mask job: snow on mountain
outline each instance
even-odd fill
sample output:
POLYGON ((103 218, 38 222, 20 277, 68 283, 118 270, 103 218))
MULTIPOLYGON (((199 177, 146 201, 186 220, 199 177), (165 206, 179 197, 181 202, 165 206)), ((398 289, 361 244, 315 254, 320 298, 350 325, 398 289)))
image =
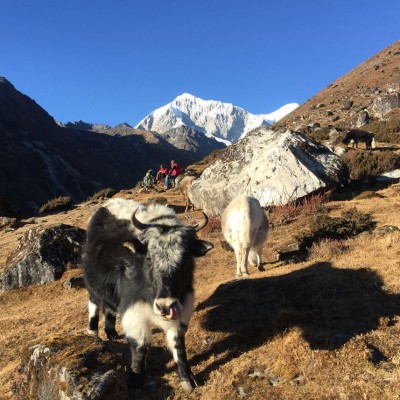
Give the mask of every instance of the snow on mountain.
POLYGON ((261 117, 270 122, 271 125, 275 123, 294 110, 300 105, 296 103, 290 103, 283 106, 277 110, 269 114, 262 114, 261 117))
POLYGON ((212 137, 227 144, 235 142, 246 135, 250 131, 260 126, 269 126, 276 121, 297 107, 297 104, 289 104, 270 114, 260 115, 252 114, 241 108, 229 103, 224 103, 220 101, 208 100, 204 100, 187 93, 184 93, 168 104, 154 111, 144 118, 136 127, 138 129, 144 129, 154 131, 162 135, 165 132, 171 129, 185 126, 203 133, 207 136, 212 137))

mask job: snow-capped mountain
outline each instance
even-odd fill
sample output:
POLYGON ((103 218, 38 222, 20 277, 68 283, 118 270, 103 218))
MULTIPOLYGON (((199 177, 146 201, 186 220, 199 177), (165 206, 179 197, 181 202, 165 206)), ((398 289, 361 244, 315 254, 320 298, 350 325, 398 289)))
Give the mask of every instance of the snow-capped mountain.
POLYGON ((138 129, 144 129, 154 131, 162 135, 165 132, 171 129, 184 126, 201 132, 208 136, 229 144, 238 140, 243 137, 250 131, 259 126, 267 126, 271 125, 297 107, 295 103, 289 104, 272 113, 263 115, 257 115, 249 113, 245 110, 232 104, 211 100, 204 100, 187 93, 184 93, 168 104, 154 111, 142 120, 136 127, 138 129))
POLYGON ((270 122, 271 125, 275 123, 297 108, 300 105, 296 103, 290 103, 283 106, 277 110, 269 114, 263 114, 259 116, 263 117, 266 120, 270 122))

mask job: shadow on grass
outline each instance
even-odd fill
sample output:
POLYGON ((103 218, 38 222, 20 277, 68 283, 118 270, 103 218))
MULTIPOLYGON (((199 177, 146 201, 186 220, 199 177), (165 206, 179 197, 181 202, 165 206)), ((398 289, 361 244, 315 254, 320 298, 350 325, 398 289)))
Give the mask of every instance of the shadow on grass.
POLYGON ((345 187, 339 188, 335 190, 330 198, 330 201, 338 201, 349 200, 353 199, 358 196, 362 193, 366 191, 374 191, 376 192, 387 188, 394 184, 399 182, 399 179, 395 178, 384 178, 380 179, 376 177, 372 177, 364 180, 354 180, 349 182, 345 187))
POLYGON ((337 349, 356 335, 370 332, 378 327, 380 318, 386 317, 390 320, 400 313, 400 295, 391 295, 384 292, 382 279, 370 269, 349 270, 333 268, 330 263, 316 263, 308 268, 282 276, 234 281, 219 286, 207 300, 197 306, 197 310, 207 310, 203 324, 205 329, 212 332, 223 332, 230 334, 224 339, 211 345, 208 351, 195 357, 189 362, 193 365, 214 355, 227 354, 209 366, 201 373, 202 379, 206 379, 209 373, 242 353, 258 347, 275 336, 294 326, 300 327, 304 338, 313 349, 337 349))

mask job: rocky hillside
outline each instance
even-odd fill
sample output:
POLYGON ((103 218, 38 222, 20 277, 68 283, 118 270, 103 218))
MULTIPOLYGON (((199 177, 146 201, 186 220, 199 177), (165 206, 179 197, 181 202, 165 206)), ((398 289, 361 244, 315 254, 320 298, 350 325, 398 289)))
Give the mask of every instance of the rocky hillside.
MULTIPOLYGON (((276 126, 299 130, 306 133, 320 127, 333 127, 342 131, 357 127, 372 131, 379 130, 379 123, 386 124, 390 121, 400 121, 400 41, 397 41, 334 82, 279 121, 276 126)), ((400 122, 398 126, 400 132, 400 122)))

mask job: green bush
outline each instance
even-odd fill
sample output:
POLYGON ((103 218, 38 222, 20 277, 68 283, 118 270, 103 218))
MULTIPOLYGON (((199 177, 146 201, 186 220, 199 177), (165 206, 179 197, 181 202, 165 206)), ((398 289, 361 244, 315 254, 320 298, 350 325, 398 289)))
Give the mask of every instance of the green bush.
POLYGON ((369 231, 374 228, 375 224, 370 214, 359 212, 355 207, 353 209, 343 212, 340 217, 330 217, 327 215, 320 215, 313 218, 310 225, 311 233, 307 234, 302 234, 297 237, 300 249, 310 249, 312 245, 328 239, 333 240, 343 240, 357 235, 362 232, 369 231))
POLYGON ((109 188, 105 188, 103 189, 102 189, 97 192, 87 199, 90 200, 97 200, 103 198, 111 198, 116 192, 116 190, 109 188))
POLYGON ((341 157, 345 162, 349 170, 351 180, 361 180, 369 177, 373 177, 381 174, 390 171, 400 168, 400 156, 392 151, 380 151, 350 150, 341 157))
POLYGON ((72 198, 68 196, 61 196, 50 200, 46 203, 40 207, 39 212, 41 214, 63 211, 71 209, 74 203, 73 202, 72 198))

